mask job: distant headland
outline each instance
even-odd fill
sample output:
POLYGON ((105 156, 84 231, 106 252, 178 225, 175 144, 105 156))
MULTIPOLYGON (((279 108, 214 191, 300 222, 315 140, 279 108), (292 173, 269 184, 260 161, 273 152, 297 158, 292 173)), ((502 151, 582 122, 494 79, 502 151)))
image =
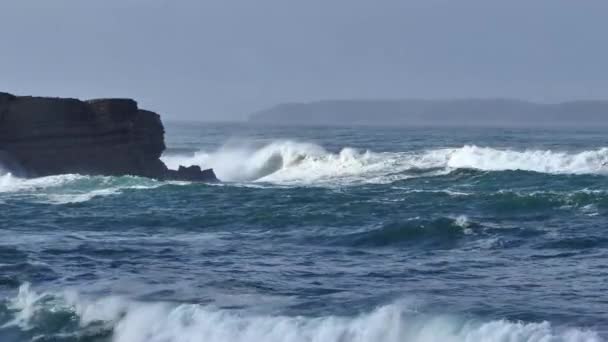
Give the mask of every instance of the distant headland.
POLYGON ((546 104, 510 99, 471 99, 437 100, 405 99, 407 100, 328 100, 305 103, 285 103, 251 114, 249 120, 253 123, 262 123, 305 125, 388 125, 411 126, 501 126, 514 127, 537 126, 608 126, 608 101, 598 100, 586 100, 546 104))
POLYGON ((166 180, 175 180, 213 182, 218 181, 212 169, 202 170, 197 166, 184 167, 180 166, 178 170, 171 170, 159 159, 165 148, 164 137, 164 128, 159 115, 150 111, 139 109, 137 103, 131 99, 99 99, 84 101, 68 98, 20 96, 0 92, 0 168, 24 177, 33 177, 72 173, 115 176, 130 175, 166 180))

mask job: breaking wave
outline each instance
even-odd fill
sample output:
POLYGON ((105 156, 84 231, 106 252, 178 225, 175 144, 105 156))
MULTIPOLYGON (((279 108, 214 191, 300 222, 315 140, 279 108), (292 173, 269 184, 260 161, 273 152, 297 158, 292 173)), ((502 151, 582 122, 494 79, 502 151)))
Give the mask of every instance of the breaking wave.
POLYGON ((347 147, 336 153, 330 152, 316 144, 286 140, 272 142, 258 148, 226 146, 212 152, 200 151, 188 156, 182 155, 164 155, 163 160, 169 166, 175 168, 180 165, 197 165, 214 168, 219 178, 226 181, 241 182, 256 181, 283 184, 356 183, 388 183, 407 178, 448 173, 456 169, 472 169, 484 171, 498 171, 515 170, 554 174, 608 174, 608 148, 578 152, 563 152, 547 150, 526 150, 520 151, 468 145, 460 148, 449 148, 407 152, 381 152, 363 151, 347 147))
MULTIPOLYGON (((525 150, 521 151, 468 145, 458 148, 449 148, 402 152, 376 152, 346 147, 335 153, 315 144, 281 139, 259 147, 237 146, 226 146, 212 152, 200 151, 190 155, 176 154, 163 155, 162 159, 171 168, 176 168, 180 165, 196 165, 213 168, 220 179, 224 181, 240 183, 268 183, 278 185, 321 185, 384 184, 410 178, 444 175, 459 169, 469 169, 483 171, 526 171, 551 174, 589 174, 608 175, 608 148, 578 152, 559 152, 548 150, 525 150)), ((127 189, 144 189, 158 187, 168 183, 186 183, 182 182, 161 182, 139 177, 109 177, 69 174, 29 179, 22 179, 0 169, 0 193, 29 193, 51 203, 70 203, 87 201, 96 197, 118 194, 127 189)))
POLYGON ((120 297, 105 297, 95 300, 89 300, 74 292, 66 292, 61 294, 37 293, 26 284, 21 286, 16 297, 0 304, 0 317, 11 316, 0 323, 0 336, 7 332, 19 337, 36 339, 35 336, 45 336, 46 340, 85 340, 127 342, 219 341, 224 342, 240 341, 339 342, 356 341, 361 342, 400 341, 467 341, 507 341, 598 342, 603 340, 597 332, 578 328, 554 326, 548 322, 528 323, 503 320, 492 320, 488 321, 458 318, 450 315, 432 315, 418 312, 412 309, 403 301, 379 307, 372 311, 351 316, 326 316, 314 317, 273 315, 249 312, 245 310, 230 310, 194 304, 143 303, 120 297))
POLYGON ((146 178, 130 176, 115 177, 105 176, 90 176, 74 174, 68 174, 26 179, 17 177, 9 173, 0 174, 0 193, 9 196, 17 196, 20 198, 28 198, 35 202, 58 204, 76 203, 88 201, 96 197, 114 195, 119 194, 123 191, 129 189, 152 189, 169 183, 180 184, 184 182, 162 182, 146 178))

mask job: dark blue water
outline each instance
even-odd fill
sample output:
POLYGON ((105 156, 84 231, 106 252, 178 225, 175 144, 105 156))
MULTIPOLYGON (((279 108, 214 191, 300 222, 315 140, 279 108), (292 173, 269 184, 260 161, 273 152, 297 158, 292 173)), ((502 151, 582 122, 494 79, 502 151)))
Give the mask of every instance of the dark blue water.
POLYGON ((134 177, 99 177, 64 175, 25 180, 4 173, 0 178, 0 341, 161 341, 343 341, 604 341, 608 336, 608 136, 602 131, 545 130, 268 127, 236 125, 169 124, 167 128, 167 165, 198 164, 215 168, 224 183, 215 185, 163 182, 134 177))

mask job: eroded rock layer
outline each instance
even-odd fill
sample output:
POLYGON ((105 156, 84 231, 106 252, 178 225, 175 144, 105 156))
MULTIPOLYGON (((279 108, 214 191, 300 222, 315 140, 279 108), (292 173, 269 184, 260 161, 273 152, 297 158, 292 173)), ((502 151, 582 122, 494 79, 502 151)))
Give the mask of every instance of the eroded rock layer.
POLYGON ((96 175, 131 175, 162 179, 197 181, 217 181, 213 170, 201 170, 197 167, 170 171, 159 158, 165 149, 164 138, 164 127, 158 114, 138 108, 137 103, 130 99, 102 99, 83 101, 76 99, 21 96, 16 96, 6 93, 0 93, 0 165, 22 175, 31 177, 70 173, 76 173, 96 175))

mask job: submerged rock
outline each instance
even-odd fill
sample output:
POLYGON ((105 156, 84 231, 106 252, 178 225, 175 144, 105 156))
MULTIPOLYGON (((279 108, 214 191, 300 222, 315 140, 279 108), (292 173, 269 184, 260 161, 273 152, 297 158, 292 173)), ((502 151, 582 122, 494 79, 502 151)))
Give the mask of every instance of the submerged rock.
POLYGON ((209 182, 218 181, 212 169, 202 171, 199 166, 169 170, 159 158, 165 149, 164 136, 164 128, 159 115, 150 111, 139 109, 136 102, 130 99, 101 99, 82 101, 78 99, 18 96, 0 92, 0 166, 27 177, 35 177, 69 173, 75 173, 97 175, 132 175, 167 180, 179 180, 209 182))

